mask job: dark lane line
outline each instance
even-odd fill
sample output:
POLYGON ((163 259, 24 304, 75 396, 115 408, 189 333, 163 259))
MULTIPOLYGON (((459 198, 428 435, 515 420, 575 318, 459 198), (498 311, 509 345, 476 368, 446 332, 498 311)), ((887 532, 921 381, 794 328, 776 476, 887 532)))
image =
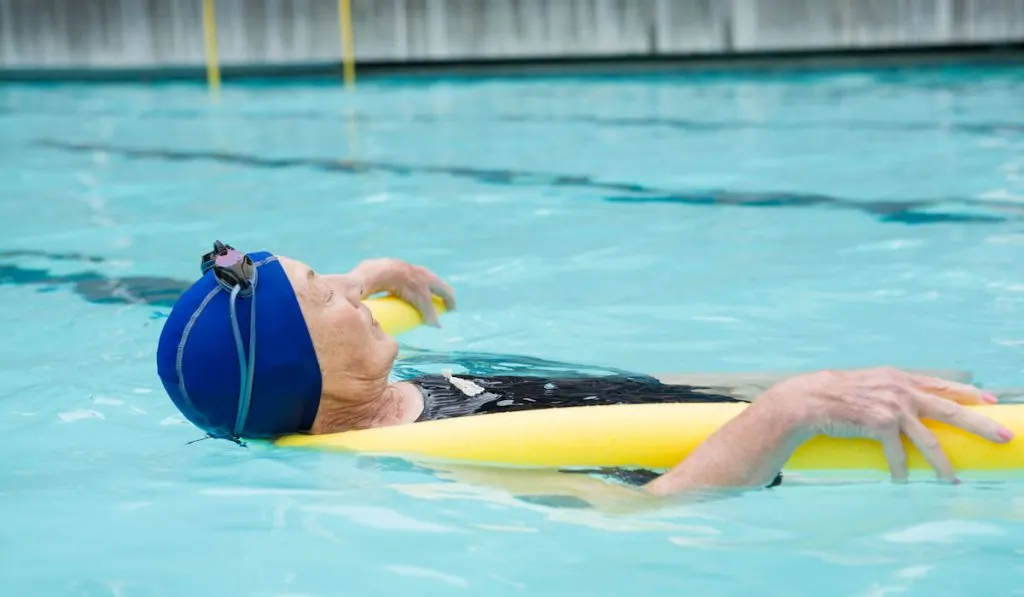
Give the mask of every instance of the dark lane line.
POLYGON ((171 307, 179 295, 189 287, 189 282, 169 278, 141 276, 116 277, 112 278, 91 269, 71 274, 55 274, 48 269, 23 267, 8 262, 26 258, 63 262, 74 262, 88 264, 101 264, 107 261, 104 257, 72 252, 51 252, 39 250, 12 249, 0 251, 0 288, 7 285, 22 286, 37 286, 37 292, 53 292, 64 286, 70 286, 75 293, 88 302, 96 304, 142 304, 160 307, 171 307))
MULTIPOLYGON (((832 203, 818 202, 814 196, 805 197, 784 195, 762 195, 760 202, 730 203, 728 195, 721 196, 712 201, 703 201, 698 197, 685 199, 675 195, 648 197, 607 197, 605 201, 623 203, 669 203, 691 205, 737 205, 757 207, 800 207, 815 206, 838 207, 852 207, 875 217, 879 222, 912 225, 951 223, 997 223, 1009 221, 1005 215, 987 214, 936 213, 923 210, 940 202, 882 202, 866 205, 836 201, 832 203)), ((1015 209, 1017 216, 1013 219, 1019 219, 1024 213, 1024 206, 1015 209)), ((942 202, 948 205, 952 202, 942 202)))
POLYGON ((168 278, 144 276, 110 277, 92 270, 63 275, 55 274, 48 269, 36 268, 25 268, 13 264, 0 262, 0 288, 6 285, 23 286, 37 286, 39 292, 52 292, 69 285, 75 293, 90 303, 113 305, 141 304, 157 307, 171 307, 179 296, 190 286, 190 282, 168 278))
POLYGON ((54 253, 38 250, 0 250, 0 258, 36 257, 40 257, 55 261, 69 261, 80 262, 101 263, 107 260, 100 256, 91 255, 80 253, 54 253))
POLYGON ((476 118, 454 115, 415 114, 402 117, 370 116, 363 114, 348 115, 340 112, 303 111, 253 112, 212 112, 194 109, 155 109, 129 114, 102 109, 77 108, 65 112, 46 109, 14 109, 0 107, 0 116, 92 117, 129 118, 163 118, 189 120, 232 118, 242 120, 258 120, 264 122, 270 120, 347 121, 350 117, 360 124, 429 124, 450 125, 455 124, 480 126, 490 123, 529 123, 553 125, 569 123, 582 123, 608 128, 668 128, 690 132, 722 132, 760 130, 791 133, 795 131, 822 130, 864 130, 906 132, 952 132, 985 136, 1000 134, 1024 134, 1024 122, 990 121, 972 123, 888 122, 865 120, 829 120, 815 123, 730 120, 700 120, 666 117, 603 116, 580 114, 551 115, 523 114, 507 114, 476 118))
POLYGON ((954 123, 940 123, 888 122, 861 120, 828 120, 814 123, 802 122, 778 122, 697 120, 665 117, 631 117, 627 116, 611 117, 587 115, 570 115, 550 117, 540 117, 532 115, 509 115, 499 118, 504 121, 555 124, 566 122, 587 123, 602 127, 619 128, 669 128, 691 132, 724 132, 758 130, 789 133, 812 130, 864 130, 906 132, 956 132, 979 135, 988 135, 1012 133, 1024 135, 1024 124, 1017 122, 981 122, 968 124, 954 123))
POLYGON ((36 142, 40 147, 74 153, 108 152, 129 159, 152 159, 170 162, 212 162, 264 169, 301 168, 340 174, 386 173, 402 176, 422 174, 446 175, 487 184, 578 188, 602 194, 605 201, 617 203, 670 203, 694 206, 710 205, 770 208, 796 208, 817 207, 855 211, 872 216, 884 223, 921 224, 953 222, 960 223, 990 223, 1008 221, 1006 214, 934 214, 922 210, 944 205, 996 207, 1008 212, 1014 212, 1013 218, 1018 219, 1024 211, 1024 206, 1001 202, 956 198, 937 200, 916 200, 867 202, 815 194, 766 192, 696 191, 666 190, 637 183, 599 181, 585 175, 568 175, 542 172, 450 166, 411 165, 401 163, 307 158, 273 158, 248 154, 207 151, 191 151, 151 148, 137 148, 95 143, 73 143, 44 139, 36 142))

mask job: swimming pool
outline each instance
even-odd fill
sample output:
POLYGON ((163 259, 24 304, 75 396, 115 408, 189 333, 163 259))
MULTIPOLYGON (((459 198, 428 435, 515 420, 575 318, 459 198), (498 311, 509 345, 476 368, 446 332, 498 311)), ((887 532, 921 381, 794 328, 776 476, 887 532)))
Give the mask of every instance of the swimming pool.
POLYGON ((645 372, 788 370, 877 365, 968 370, 986 388, 1024 386, 1024 69, 931 69, 793 75, 380 81, 363 83, 353 98, 332 83, 229 84, 215 105, 198 84, 0 86, 0 428, 6 437, 0 487, 0 586, 10 595, 625 594, 628 590, 701 594, 882 595, 1024 594, 1024 482, 897 486, 875 482, 800 485, 642 514, 601 513, 566 499, 513 496, 496 485, 439 478, 404 461, 238 448, 227 442, 202 441, 163 394, 155 370, 155 340, 174 294, 197 275, 200 257, 215 239, 303 258, 321 270, 344 270, 365 257, 391 255, 427 265, 455 284, 462 307, 437 330, 418 330, 402 338, 409 360, 404 368, 486 366, 489 353, 645 372))

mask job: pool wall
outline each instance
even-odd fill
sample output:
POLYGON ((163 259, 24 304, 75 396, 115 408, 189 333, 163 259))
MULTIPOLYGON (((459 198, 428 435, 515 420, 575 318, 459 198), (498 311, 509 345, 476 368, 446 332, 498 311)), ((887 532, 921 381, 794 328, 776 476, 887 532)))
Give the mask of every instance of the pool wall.
MULTIPOLYGON (((630 61, 647 63, 786 55, 803 56, 856 52, 887 55, 894 51, 982 51, 987 55, 1013 56, 1024 42, 1024 0, 351 0, 356 60, 365 71, 443 65, 491 67, 516 63, 630 61)), ((0 77, 62 77, 82 73, 98 77, 138 72, 202 77, 204 63, 203 0, 0 0, 0 77)), ((215 0, 217 44, 225 75, 267 72, 339 72, 342 52, 338 0, 215 0)))

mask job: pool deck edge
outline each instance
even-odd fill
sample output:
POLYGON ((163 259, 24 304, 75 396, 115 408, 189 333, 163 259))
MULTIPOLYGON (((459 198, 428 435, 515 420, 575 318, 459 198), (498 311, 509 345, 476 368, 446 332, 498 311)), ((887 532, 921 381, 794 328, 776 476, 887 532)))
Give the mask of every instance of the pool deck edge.
MULTIPOLYGON (((364 62, 357 65, 359 79, 402 78, 473 78, 613 76, 689 74, 769 74, 856 70, 877 70, 964 67, 969 66, 1000 67, 1024 67, 1024 41, 1019 43, 907 48, 875 48, 809 51, 788 51, 718 54, 630 55, 449 61, 364 62)), ((0 82, 118 82, 204 81, 207 75, 202 65, 180 65, 155 68, 20 68, 0 69, 0 82)), ((336 78, 341 80, 342 66, 340 61, 316 63, 262 64, 225 64, 221 66, 222 77, 226 80, 336 78)))

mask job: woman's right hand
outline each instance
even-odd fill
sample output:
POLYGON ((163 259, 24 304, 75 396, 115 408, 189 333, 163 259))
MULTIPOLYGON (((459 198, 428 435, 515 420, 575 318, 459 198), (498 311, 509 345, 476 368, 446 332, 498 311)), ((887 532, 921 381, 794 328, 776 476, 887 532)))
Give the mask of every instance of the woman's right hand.
POLYGON ((347 275, 361 283, 361 298, 366 298, 379 292, 388 292, 410 303, 418 309, 427 325, 435 327, 441 327, 433 299, 434 294, 441 298, 447 311, 453 311, 456 307, 455 292, 451 286, 431 271, 425 268, 392 258, 376 258, 364 260, 347 275))
POLYGON ((960 428, 996 443, 1005 443, 1013 439, 1013 432, 966 405, 995 404, 996 397, 971 386, 885 367, 874 369, 846 371, 825 371, 794 377, 777 384, 756 399, 757 405, 777 409, 795 419, 799 434, 808 437, 819 434, 837 437, 860 437, 878 440, 882 445, 893 479, 904 480, 908 477, 907 457, 900 435, 906 435, 934 468, 939 479, 955 481, 955 472, 936 437, 921 421, 921 417, 943 422, 960 428))

